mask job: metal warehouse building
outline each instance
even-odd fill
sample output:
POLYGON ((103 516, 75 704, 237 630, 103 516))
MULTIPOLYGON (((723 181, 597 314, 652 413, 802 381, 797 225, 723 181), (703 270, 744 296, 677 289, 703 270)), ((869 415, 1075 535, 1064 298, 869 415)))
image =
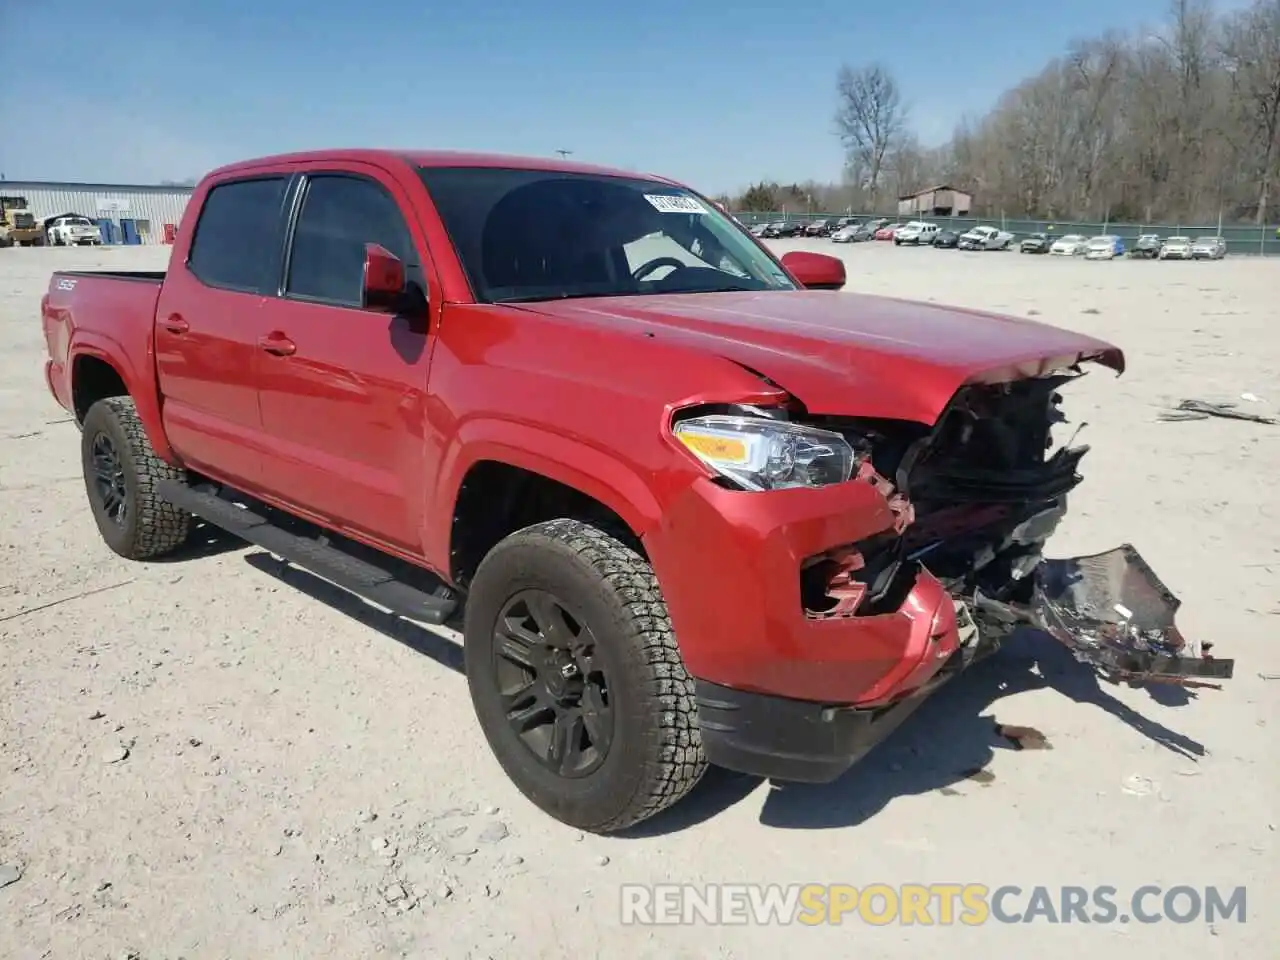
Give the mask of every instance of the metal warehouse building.
POLYGON ((79 214, 100 222, 105 242, 122 243, 160 244, 165 241, 165 224, 177 225, 193 192, 191 187, 163 185, 126 185, 62 182, 20 181, 2 180, 0 184, 0 194, 7 207, 25 206, 39 219, 65 214, 79 214))

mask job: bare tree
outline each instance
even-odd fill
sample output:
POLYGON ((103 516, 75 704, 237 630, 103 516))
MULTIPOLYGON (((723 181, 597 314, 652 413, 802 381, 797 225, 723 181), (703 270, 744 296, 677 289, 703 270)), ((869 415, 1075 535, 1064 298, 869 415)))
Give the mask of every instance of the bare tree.
POLYGON ((1253 7, 1228 19, 1223 29, 1223 53, 1232 91, 1234 104, 1244 137, 1240 147, 1257 178, 1256 223, 1264 223, 1271 200, 1271 189, 1280 175, 1280 0, 1263 0, 1253 7))
MULTIPOLYGON (((838 74, 837 131, 846 149, 847 174, 841 185, 805 184, 801 192, 819 209, 888 210, 889 190, 902 194, 944 181, 973 192, 977 214, 1027 215, 1055 220, 1137 219, 1145 223, 1252 219, 1260 224, 1280 220, 1280 0, 1246 0, 1246 7, 1218 15, 1211 0, 1169 0, 1168 16, 1159 29, 1126 36, 1114 34, 1077 41, 1037 73, 1008 90, 985 116, 961 118, 949 143, 933 149, 917 143, 907 130, 907 111, 892 77, 884 66, 843 67, 838 74)), ((787 199, 780 188, 775 201, 787 199)))
POLYGON ((887 156, 905 135, 908 112, 896 82, 885 66, 872 64, 855 69, 847 65, 841 67, 837 77, 838 108, 835 119, 837 131, 845 146, 848 166, 853 180, 877 199, 887 156))

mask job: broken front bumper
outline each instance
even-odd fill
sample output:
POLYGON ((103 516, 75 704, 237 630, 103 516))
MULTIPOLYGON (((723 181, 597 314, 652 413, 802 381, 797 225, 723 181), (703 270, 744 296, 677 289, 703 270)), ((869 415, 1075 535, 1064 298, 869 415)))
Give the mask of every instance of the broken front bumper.
POLYGON ((1026 612, 1031 622, 1068 647, 1077 659, 1123 679, 1175 682, 1196 678, 1231 679, 1235 661, 1211 656, 1212 643, 1194 643, 1183 637, 1174 621, 1180 602, 1164 585, 1132 545, 1126 544, 1103 553, 1075 558, 1043 561, 1037 569, 1033 603, 1026 612))
POLYGON ((1097 555, 1041 562, 1035 571, 1031 604, 1016 606, 975 597, 976 626, 967 604, 957 601, 946 663, 924 683, 901 698, 877 707, 837 706, 751 692, 697 680, 696 693, 702 734, 709 758, 719 766, 785 781, 828 782, 840 776, 908 718, 935 690, 980 658, 998 648, 1002 628, 1024 623, 1036 626, 1066 646, 1077 659, 1119 679, 1191 684, 1208 679, 1231 679, 1235 662, 1210 656, 1211 643, 1194 644, 1184 639, 1173 620, 1180 604, 1130 544, 1097 555))

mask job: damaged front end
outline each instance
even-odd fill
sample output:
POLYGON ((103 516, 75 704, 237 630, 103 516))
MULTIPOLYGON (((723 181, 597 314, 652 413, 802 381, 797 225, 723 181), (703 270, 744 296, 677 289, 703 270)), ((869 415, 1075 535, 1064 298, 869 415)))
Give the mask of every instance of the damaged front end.
POLYGON ((808 618, 863 617, 892 612, 903 604, 923 567, 939 581, 956 602, 958 622, 977 627, 966 632, 956 668, 994 652, 1007 635, 1024 623, 1038 627, 1066 646, 1075 657, 1117 680, 1194 684, 1198 680, 1231 678, 1234 662, 1211 656, 1211 644, 1191 644, 1173 622, 1179 603, 1130 544, 1093 556, 1054 560, 1044 559, 1044 546, 1067 511, 1067 496, 1081 481, 1078 466, 1089 447, 1054 440, 1054 430, 1064 425, 1059 388, 1082 374, 1078 367, 1064 373, 999 384, 976 384, 961 388, 934 427, 895 421, 858 421, 829 417, 809 422, 842 433, 862 456, 859 479, 878 485, 898 520, 892 529, 810 560, 802 574, 802 601, 808 618))

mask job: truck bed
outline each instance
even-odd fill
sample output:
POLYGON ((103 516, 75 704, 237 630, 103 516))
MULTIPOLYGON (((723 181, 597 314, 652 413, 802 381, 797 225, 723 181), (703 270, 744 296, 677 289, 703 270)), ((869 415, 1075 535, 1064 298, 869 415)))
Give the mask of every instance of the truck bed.
POLYGON ((149 353, 157 305, 165 275, 165 271, 55 271, 42 304, 42 323, 49 359, 45 373, 55 396, 66 409, 75 411, 71 385, 70 357, 73 343, 81 344, 80 351, 89 355, 111 356, 116 368, 141 408, 156 402, 154 367, 149 353))

